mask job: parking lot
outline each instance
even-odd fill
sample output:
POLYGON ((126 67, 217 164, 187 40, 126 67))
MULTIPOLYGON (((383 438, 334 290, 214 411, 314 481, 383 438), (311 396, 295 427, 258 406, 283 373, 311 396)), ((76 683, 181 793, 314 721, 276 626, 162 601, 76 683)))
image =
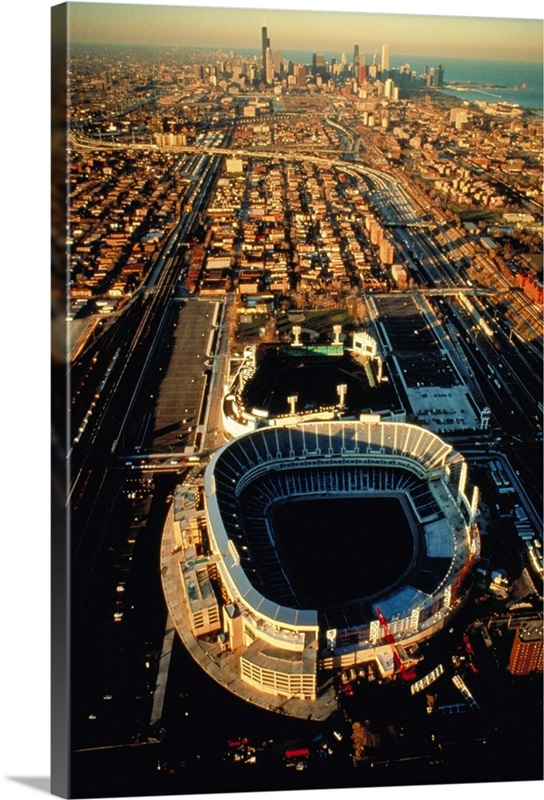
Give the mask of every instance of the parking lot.
POLYGON ((194 445, 198 427, 206 384, 210 371, 210 361, 206 358, 215 310, 216 301, 200 300, 189 300, 180 306, 171 338, 165 346, 172 349, 163 369, 165 373, 161 381, 155 407, 155 415, 151 451, 169 453, 189 452, 194 445))
POLYGON ((419 424, 441 433, 475 428, 479 426, 477 410, 468 397, 469 392, 456 372, 449 354, 445 353, 433 330, 412 298, 407 296, 389 297, 382 296, 373 298, 385 331, 397 366, 398 377, 406 392, 413 415, 418 418, 419 424))

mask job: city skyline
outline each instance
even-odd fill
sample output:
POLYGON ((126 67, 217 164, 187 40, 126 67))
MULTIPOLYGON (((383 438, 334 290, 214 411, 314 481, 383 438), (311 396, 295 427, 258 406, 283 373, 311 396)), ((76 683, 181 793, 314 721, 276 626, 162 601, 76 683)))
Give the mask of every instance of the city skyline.
POLYGON ((232 8, 222 5, 201 5, 123 4, 103 3, 70 3, 69 21, 71 41, 84 44, 155 45, 235 48, 260 50, 260 32, 264 25, 268 29, 272 50, 333 51, 351 53, 355 42, 359 42, 362 53, 374 51, 387 43, 393 60, 395 53, 431 56, 527 61, 542 61, 542 19, 427 15, 423 13, 387 13, 376 14, 338 10, 266 9, 255 3, 255 7, 232 8))

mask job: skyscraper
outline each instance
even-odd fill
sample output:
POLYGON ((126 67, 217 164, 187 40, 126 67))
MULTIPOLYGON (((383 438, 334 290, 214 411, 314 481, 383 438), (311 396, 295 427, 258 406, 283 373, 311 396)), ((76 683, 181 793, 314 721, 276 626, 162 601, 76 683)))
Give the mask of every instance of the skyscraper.
POLYGON ((261 31, 262 37, 262 79, 266 82, 266 72, 267 56, 266 54, 270 47, 270 41, 268 37, 267 31, 267 27, 263 26, 261 31))
POLYGON ((306 70, 304 66, 300 65, 296 65, 295 69, 296 85, 297 87, 304 88, 306 87, 306 70))
POLYGON ((326 73, 326 64, 323 53, 314 53, 312 57, 312 72, 314 76, 320 75, 324 76, 326 73))
POLYGON ((358 68, 360 64, 360 60, 359 45, 357 42, 354 46, 353 65, 353 70, 354 74, 357 74, 358 68))
POLYGON ((266 84, 272 84, 274 80, 274 65, 271 52, 270 47, 267 47, 265 55, 265 73, 264 80, 266 84))
POLYGON ((276 75, 280 75, 283 72, 282 65, 281 51, 277 50, 276 50, 274 54, 274 71, 276 75))
POLYGON ((381 73, 388 72, 390 68, 390 63, 389 44, 383 44, 382 46, 381 69, 381 73))
POLYGON ((388 77, 385 81, 384 93, 385 97, 389 99, 393 98, 394 87, 394 83, 392 79, 388 77))

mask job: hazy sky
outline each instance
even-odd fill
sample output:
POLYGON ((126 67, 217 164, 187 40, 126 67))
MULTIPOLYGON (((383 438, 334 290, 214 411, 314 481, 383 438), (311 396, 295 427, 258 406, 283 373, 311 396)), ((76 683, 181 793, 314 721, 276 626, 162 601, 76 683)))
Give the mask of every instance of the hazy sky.
MULTIPOLYGON (((385 43, 390 45, 391 63, 395 65, 395 53, 415 56, 419 54, 440 57, 478 57, 496 59, 542 61, 543 25, 541 11, 538 18, 489 18, 493 8, 479 0, 478 9, 482 17, 430 15, 436 3, 415 2, 409 5, 411 13, 364 13, 365 2, 302 2, 223 0, 216 2, 171 3, 68 3, 71 37, 73 41, 88 43, 152 44, 207 46, 227 48, 260 48, 260 28, 266 23, 272 50, 302 50, 352 53, 354 43, 359 42, 361 53, 371 55, 385 43), (349 11, 355 7, 362 11, 349 11)), ((406 3, 389 3, 381 1, 380 11, 405 9, 406 3)), ((466 14, 466 4, 455 2, 456 13, 466 14)), ((525 4, 520 16, 528 16, 525 4)), ((441 7, 442 13, 448 13, 448 5, 441 7)))

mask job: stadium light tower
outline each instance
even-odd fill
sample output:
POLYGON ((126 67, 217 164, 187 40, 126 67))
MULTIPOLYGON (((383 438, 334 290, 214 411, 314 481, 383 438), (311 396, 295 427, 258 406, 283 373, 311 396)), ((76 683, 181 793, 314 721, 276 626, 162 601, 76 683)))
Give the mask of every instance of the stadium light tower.
POLYGON ((288 397, 287 399, 290 406, 291 415, 295 415, 296 413, 296 404, 298 400, 298 395, 295 394, 288 397))
POLYGON ((345 408, 345 399, 347 391, 347 384, 340 384, 336 387, 339 398, 339 404, 340 408, 345 408))

